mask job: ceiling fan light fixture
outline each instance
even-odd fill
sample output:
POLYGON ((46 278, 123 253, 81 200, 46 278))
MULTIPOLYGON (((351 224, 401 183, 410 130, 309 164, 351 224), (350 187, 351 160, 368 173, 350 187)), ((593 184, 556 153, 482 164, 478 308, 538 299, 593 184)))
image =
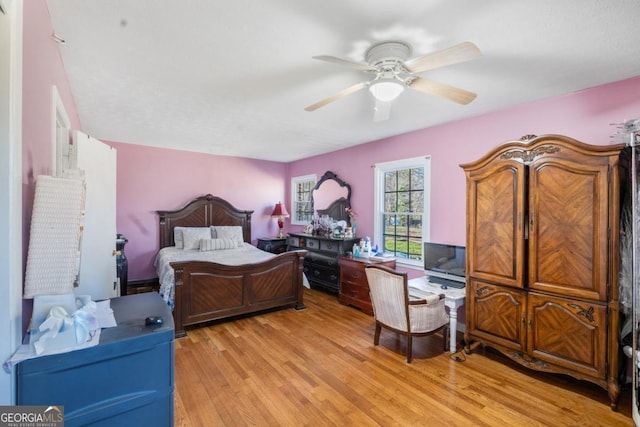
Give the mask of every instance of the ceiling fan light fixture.
POLYGON ((398 97, 404 90, 404 84, 398 80, 394 79, 381 79, 374 82, 369 86, 369 90, 376 99, 383 102, 388 102, 392 101, 398 97))

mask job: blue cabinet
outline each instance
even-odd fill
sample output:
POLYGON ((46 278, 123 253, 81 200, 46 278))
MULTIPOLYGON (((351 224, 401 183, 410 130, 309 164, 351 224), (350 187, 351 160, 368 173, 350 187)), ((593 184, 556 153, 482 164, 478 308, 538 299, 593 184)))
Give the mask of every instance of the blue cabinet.
POLYGON ((118 327, 102 329, 99 344, 85 349, 26 360, 17 365, 17 405, 64 405, 65 426, 170 426, 174 425, 174 327, 172 315, 167 305, 157 293, 141 293, 111 299, 111 304, 118 327), (150 316, 163 317, 163 324, 145 325, 145 318, 150 316))

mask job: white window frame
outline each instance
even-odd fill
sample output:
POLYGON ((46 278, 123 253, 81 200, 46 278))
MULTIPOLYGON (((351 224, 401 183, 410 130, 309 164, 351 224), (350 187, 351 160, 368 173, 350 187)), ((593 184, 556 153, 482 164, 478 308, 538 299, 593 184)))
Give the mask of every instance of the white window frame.
MULTIPOLYGON (((430 194, 431 156, 417 157, 375 164, 374 203, 374 242, 378 242, 379 246, 383 246, 383 234, 384 194, 384 177, 386 172, 395 170, 422 167, 424 168, 424 211, 422 214, 422 241, 429 241, 430 229, 430 194)), ((402 258, 396 258, 396 263, 411 268, 424 269, 422 254, 419 260, 413 260, 402 258)))
POLYGON ((311 222, 308 220, 303 220, 296 217, 297 211, 296 207, 296 203, 298 199, 297 194, 298 183, 309 181, 313 181, 315 183, 310 187, 313 188, 317 183, 317 174, 308 174, 310 175, 299 176, 291 178, 291 188, 290 217, 290 223, 293 225, 306 225, 311 222))

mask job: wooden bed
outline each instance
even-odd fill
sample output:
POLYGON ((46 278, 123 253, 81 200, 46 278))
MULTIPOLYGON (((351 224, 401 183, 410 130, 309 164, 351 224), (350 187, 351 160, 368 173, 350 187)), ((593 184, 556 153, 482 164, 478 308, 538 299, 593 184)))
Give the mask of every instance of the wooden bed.
MULTIPOLYGON (((169 265, 174 269, 175 283, 174 308, 175 335, 180 338, 186 335, 185 327, 206 322, 269 309, 291 307, 303 309, 303 262, 306 251, 293 251, 281 254, 262 262, 237 266, 231 266, 202 261, 174 262, 169 265)), ((190 201, 181 209, 170 211, 157 211, 159 216, 160 248, 174 245, 174 227, 233 226, 242 226, 244 242, 251 243, 251 211, 235 209, 229 202, 209 194, 190 201)))

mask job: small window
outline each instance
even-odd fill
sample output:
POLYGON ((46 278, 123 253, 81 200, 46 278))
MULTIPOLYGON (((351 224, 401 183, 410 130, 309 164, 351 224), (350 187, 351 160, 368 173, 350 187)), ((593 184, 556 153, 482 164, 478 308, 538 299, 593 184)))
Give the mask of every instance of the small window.
POLYGON ((291 224, 298 225, 306 225, 311 222, 313 214, 313 210, 311 198, 311 190, 315 187, 317 178, 315 174, 303 176, 293 177, 291 183, 292 202, 291 205, 291 224))
POLYGON ((376 210, 374 240, 380 244, 385 253, 395 256, 398 263, 422 267, 423 251, 423 242, 428 240, 429 220, 429 190, 430 160, 427 156, 391 162, 376 165, 375 202, 376 210))

